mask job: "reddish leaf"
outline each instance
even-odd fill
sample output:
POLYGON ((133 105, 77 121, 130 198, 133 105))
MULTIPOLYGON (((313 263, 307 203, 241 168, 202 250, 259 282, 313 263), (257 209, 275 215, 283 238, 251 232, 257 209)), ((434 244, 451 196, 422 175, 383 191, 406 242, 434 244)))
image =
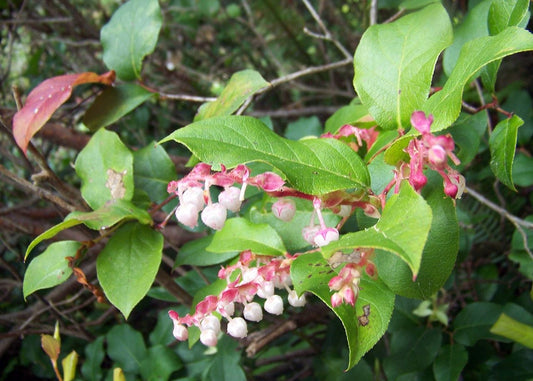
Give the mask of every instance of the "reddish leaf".
POLYGON ((54 77, 46 80, 32 90, 28 96, 24 107, 16 113, 13 119, 13 134, 18 145, 25 153, 30 140, 50 118, 55 111, 71 96, 73 87, 81 84, 90 83, 100 83, 108 85, 113 84, 115 77, 115 72, 111 71, 101 75, 91 72, 87 72, 75 74, 70 74, 54 77))

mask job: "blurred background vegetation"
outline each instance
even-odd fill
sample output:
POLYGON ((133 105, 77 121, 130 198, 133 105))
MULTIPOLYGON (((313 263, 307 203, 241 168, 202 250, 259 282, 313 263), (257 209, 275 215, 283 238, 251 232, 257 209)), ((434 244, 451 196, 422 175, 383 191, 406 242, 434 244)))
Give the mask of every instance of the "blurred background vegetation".
MULTIPOLYGON (((383 364, 389 358, 389 368, 394 367, 395 354, 411 348, 401 362, 424 356, 425 348, 416 343, 398 345, 400 334, 429 327, 438 331, 444 346, 450 335, 443 313, 450 323, 469 305, 504 309, 508 302, 525 323, 533 324, 533 305, 530 294, 533 265, 521 235, 508 220, 481 200, 467 195, 457 203, 461 224, 461 247, 456 268, 444 290, 422 306, 420 301, 399 298, 388 335, 348 374, 343 373, 347 357, 341 325, 326 311, 316 306, 311 319, 308 311, 296 318, 304 328, 276 339, 271 347, 252 357, 241 356, 239 344, 226 338, 219 343, 219 356, 205 356, 200 345, 189 351, 184 344, 174 346, 166 310, 173 305, 158 287, 133 312, 126 326, 117 310, 96 302, 94 296, 72 281, 48 294, 42 291, 24 301, 21 288, 25 265, 21 259, 31 239, 62 220, 65 211, 42 199, 39 189, 54 192, 49 180, 40 177, 33 154, 27 159, 16 149, 10 136, 11 121, 19 100, 44 79, 67 73, 105 72, 99 31, 122 2, 115 0, 0 0, 0 124, 0 380, 55 377, 41 346, 39 333, 52 333, 56 320, 61 321, 62 354, 76 348, 82 364, 78 379, 96 380, 110 377, 109 369, 117 363, 141 379, 151 379, 150 370, 142 370, 132 359, 120 353, 128 347, 144 348, 157 358, 157 345, 173 345, 177 358, 166 361, 160 379, 259 379, 347 379, 355 374, 360 379, 384 379, 383 364)), ((144 61, 143 84, 170 96, 153 98, 111 126, 132 149, 140 148, 191 122, 200 103, 171 99, 173 95, 195 96, 205 100, 218 95, 233 72, 250 68, 258 71, 268 81, 305 69, 333 65, 329 70, 317 70, 273 89, 256 98, 245 114, 259 117, 280 134, 295 130, 318 135, 328 116, 354 99, 352 64, 332 42, 312 35, 322 32, 300 0, 161 0, 163 26, 155 52, 144 61)), ((503 110, 516 113, 526 122, 519 130, 519 146, 514 171, 518 194, 494 182, 488 163, 487 138, 482 139, 477 159, 462 169, 468 184, 507 212, 526 220, 532 214, 533 166, 531 138, 533 134, 533 54, 527 53, 504 59, 496 95, 503 110)), ((80 118, 102 88, 95 86, 81 86, 33 141, 58 177, 75 190, 79 183, 71 164, 90 137, 80 118)), ((468 337, 468 363, 463 372, 463 379, 526 379, 533 377, 533 352, 498 340, 488 334, 477 338, 468 337)), ((375 17, 380 23, 400 15, 401 0, 379 0, 377 9, 371 0, 312 1, 317 13, 339 43, 353 53, 362 34, 375 17)), ((444 2, 456 26, 479 1, 456 0, 444 2)), ((196 236, 176 227, 175 247, 165 248, 165 266, 172 268, 177 248, 196 236)), ((481 134, 500 117, 495 113, 482 112, 468 124, 481 134)), ((429 365, 420 360, 414 368, 404 372, 403 379, 427 379, 429 365)), ((474 85, 466 89, 466 103, 476 106, 491 100, 489 93, 481 96, 474 85)), ((172 275, 181 277, 181 285, 191 292, 201 286, 188 274, 189 268, 179 268, 172 275)), ((186 156, 176 148, 171 152, 179 174, 185 171, 186 156)), ((82 239, 86 233, 81 228, 63 231, 57 239, 82 239)), ((459 127, 453 127, 454 138, 468 140, 459 127)), ((442 78, 441 62, 437 63, 436 84, 442 78)), ((208 268, 203 275, 211 280, 217 272, 208 268)), ((87 278, 94 283, 94 270, 86 269, 87 278)), ((483 325, 486 332, 494 322, 483 325)))

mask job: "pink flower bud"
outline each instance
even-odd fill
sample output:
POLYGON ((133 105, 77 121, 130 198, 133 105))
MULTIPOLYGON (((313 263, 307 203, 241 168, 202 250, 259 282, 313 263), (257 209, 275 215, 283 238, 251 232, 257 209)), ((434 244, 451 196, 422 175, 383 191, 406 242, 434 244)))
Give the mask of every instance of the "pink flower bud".
POLYGON ((314 225, 316 226, 312 226, 304 227, 302 230, 302 235, 305 241, 312 245, 316 244, 315 243, 314 241, 315 237, 320 230, 320 226, 318 225, 314 225))
POLYGON ((184 341, 188 339, 188 331, 186 327, 174 321, 174 324, 173 335, 176 339, 180 341, 184 341))
POLYGON ((216 346, 218 341, 217 334, 216 332, 210 329, 204 329, 206 330, 202 330, 200 336, 200 340, 204 345, 209 346, 216 346))
POLYGON ((262 189, 268 192, 271 192, 279 190, 282 188, 285 182, 280 176, 272 172, 266 172, 249 179, 249 183, 262 189))
POLYGON ((240 189, 236 187, 229 187, 219 194, 218 198, 218 202, 227 209, 233 212, 236 212, 240 209, 242 202, 240 199, 240 189))
POLYGON ((257 290, 257 295, 261 298, 265 299, 274 294, 275 290, 275 286, 273 282, 269 281, 265 281, 260 284, 260 285, 257 290))
POLYGON ((325 246, 329 244, 329 243, 333 241, 337 241, 339 238, 339 232, 334 228, 325 228, 327 229, 322 229, 315 235, 314 240, 314 244, 319 247, 325 246))
POLYGON ((235 310, 235 306, 234 302, 231 302, 227 304, 227 305, 223 307, 223 311, 229 316, 232 316, 234 314, 235 310))
POLYGON ((234 318, 230 321, 229 322, 227 326, 227 333, 233 337, 238 338, 243 338, 247 336, 247 325, 246 321, 242 318, 240 317, 236 317, 238 318, 234 318))
POLYGON ((418 191, 423 188, 426 184, 427 183, 427 179, 425 175, 420 171, 421 172, 415 172, 410 174, 409 178, 409 182, 413 187, 416 191, 418 191))
POLYGON ((458 187, 454 184, 450 182, 445 182, 444 189, 444 193, 448 196, 455 199, 458 193, 458 187))
POLYGON ((274 216, 283 221, 287 222, 291 221, 294 216, 296 211, 296 207, 294 201, 290 199, 286 198, 281 198, 275 202, 272 206, 272 212, 274 216))
POLYGON ((442 146, 438 145, 433 145, 428 151, 428 159, 430 164, 436 169, 443 169, 446 167, 447 163, 447 154, 445 150, 442 146))
POLYGON ((346 302, 347 303, 353 306, 354 306, 356 298, 356 295, 353 288, 351 287, 346 286, 343 291, 343 297, 346 302))
POLYGON ((200 323, 200 329, 203 330, 213 330, 217 335, 220 331, 220 323, 219 319, 212 315, 207 315, 209 316, 204 317, 200 323))
POLYGON ((204 196, 204 192, 202 188, 196 187, 187 188, 183 193, 180 198, 180 204, 191 204, 195 206, 198 211, 204 207, 205 203, 204 196))
POLYGON ((295 290, 291 290, 288 295, 288 302, 291 306, 296 307, 303 307, 306 303, 306 299, 305 294, 302 294, 299 298, 295 290))
POLYGON ((414 111, 411 117, 411 123, 419 132, 423 134, 430 133, 430 128, 433 121, 433 115, 430 114, 426 119, 426 114, 422 111, 414 111))
POLYGON ((337 307, 343 303, 343 298, 341 294, 337 292, 338 293, 334 293, 331 297, 331 301, 332 307, 337 307))
POLYGON ((261 306, 257 303, 256 302, 252 302, 245 305, 243 312, 243 315, 246 320, 251 321, 258 322, 262 320, 263 318, 263 314, 261 306))
POLYGON ((264 304, 264 309, 271 314, 275 315, 279 315, 284 312, 283 311, 283 302, 282 298, 278 295, 271 295, 271 296, 267 298, 264 304))
POLYGON ((207 205, 201 214, 201 218, 205 225, 215 230, 220 230, 224 225, 226 219, 227 213, 226 208, 218 203, 212 203, 214 204, 207 205))
POLYGON ((175 214, 178 221, 184 225, 193 228, 197 226, 198 220, 198 210, 194 204, 185 203, 187 204, 180 204, 176 210, 175 214))

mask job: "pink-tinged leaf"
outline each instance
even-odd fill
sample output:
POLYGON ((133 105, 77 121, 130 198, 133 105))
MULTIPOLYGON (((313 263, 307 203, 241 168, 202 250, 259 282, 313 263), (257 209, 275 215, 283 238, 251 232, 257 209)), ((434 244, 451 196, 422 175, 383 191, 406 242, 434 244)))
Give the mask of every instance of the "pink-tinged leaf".
POLYGON ((87 72, 75 74, 70 74, 54 77, 46 80, 32 90, 28 96, 24 106, 15 115, 13 119, 13 134, 18 145, 25 153, 30 140, 50 118, 55 111, 71 96, 72 90, 77 85, 88 83, 101 83, 107 85, 113 84, 115 77, 115 72, 111 71, 101 75, 91 72, 87 72))

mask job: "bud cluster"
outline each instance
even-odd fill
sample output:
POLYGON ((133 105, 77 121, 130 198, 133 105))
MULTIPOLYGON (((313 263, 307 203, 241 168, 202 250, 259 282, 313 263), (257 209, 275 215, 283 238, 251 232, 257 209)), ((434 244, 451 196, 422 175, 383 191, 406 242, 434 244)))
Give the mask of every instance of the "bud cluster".
POLYGON ((169 311, 169 316, 172 320, 174 325, 173 333, 176 339, 181 341, 188 340, 188 327, 197 326, 200 330, 200 340, 204 345, 213 346, 217 344, 220 327, 220 322, 217 316, 221 316, 228 320, 227 333, 231 336, 238 338, 246 338, 248 331, 246 321, 258 322, 263 319, 263 309, 270 314, 279 315, 283 313, 284 303, 281 297, 274 293, 276 289, 287 289, 289 304, 295 307, 302 307, 306 304, 305 295, 298 296, 294 290, 290 289, 290 266, 295 257, 288 254, 284 257, 257 256, 250 251, 245 251, 240 254, 239 260, 236 264, 221 268, 218 275, 220 279, 224 279, 227 285, 219 295, 209 295, 196 305, 194 314, 181 317, 174 311, 169 311), (243 304, 242 317, 234 316, 236 303, 243 304), (263 306, 253 300, 257 296, 264 299, 263 306))
POLYGON ((193 228, 197 226, 199 214, 204 225, 219 231, 223 227, 227 216, 227 211, 238 212, 244 199, 244 195, 247 185, 252 185, 269 192, 280 190, 284 184, 283 178, 272 172, 267 172, 251 177, 249 168, 241 164, 229 172, 223 166, 220 172, 211 173, 211 166, 205 163, 198 163, 189 174, 177 181, 169 182, 167 189, 169 193, 175 193, 179 199, 179 205, 174 212, 179 222, 188 227, 193 228), (210 191, 212 185, 223 187, 225 189, 218 195, 218 202, 212 202, 210 191), (235 183, 241 184, 241 188, 234 186, 235 183))
MULTIPOLYGON (((440 174, 444 182, 444 191, 447 196, 454 198, 460 198, 465 186, 465 181, 463 176, 461 175, 448 164, 448 157, 457 166, 460 162, 453 152, 455 145, 453 139, 450 134, 438 136, 431 133, 430 128, 433 121, 433 115, 426 116, 424 112, 420 111, 415 111, 411 117, 411 123, 415 129, 421 133, 421 137, 411 140, 406 150, 410 157, 409 170, 408 179, 413 188, 418 191, 426 184, 427 179, 423 172, 424 168, 427 166, 440 174)), ((397 175, 401 175, 406 170, 401 168, 397 175)))

